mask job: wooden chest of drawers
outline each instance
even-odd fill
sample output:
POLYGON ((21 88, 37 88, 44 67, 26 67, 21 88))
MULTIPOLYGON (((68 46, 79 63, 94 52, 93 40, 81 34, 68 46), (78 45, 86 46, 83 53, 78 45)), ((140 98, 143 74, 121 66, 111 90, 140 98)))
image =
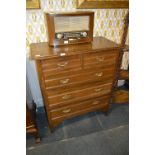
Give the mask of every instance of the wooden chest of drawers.
POLYGON ((112 94, 113 86, 115 82, 117 77, 117 73, 118 61, 120 53, 120 46, 102 37, 95 37, 92 43, 65 46, 57 47, 49 47, 47 42, 31 44, 31 58, 35 60, 37 68, 39 79, 45 106, 47 112, 48 120, 50 127, 54 127, 66 119, 79 115, 92 111, 97 110, 107 111, 109 106, 109 102, 112 94))

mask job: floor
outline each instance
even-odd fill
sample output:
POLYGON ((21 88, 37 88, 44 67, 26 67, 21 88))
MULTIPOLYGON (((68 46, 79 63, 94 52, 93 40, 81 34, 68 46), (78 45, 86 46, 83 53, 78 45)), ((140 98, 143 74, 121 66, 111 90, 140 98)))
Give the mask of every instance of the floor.
POLYGON ((35 144, 33 137, 27 134, 27 155, 128 155, 129 153, 129 106, 127 103, 122 105, 117 105, 111 104, 108 116, 101 112, 92 112, 82 116, 77 117, 67 120, 62 123, 51 133, 48 126, 44 110, 43 108, 39 108, 37 112, 37 118, 41 140, 41 144, 35 144))

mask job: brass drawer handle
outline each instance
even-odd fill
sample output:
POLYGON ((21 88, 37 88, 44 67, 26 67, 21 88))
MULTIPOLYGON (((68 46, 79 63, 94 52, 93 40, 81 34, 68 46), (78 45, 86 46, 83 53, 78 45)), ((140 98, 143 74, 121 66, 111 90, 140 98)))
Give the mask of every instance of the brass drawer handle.
POLYGON ((59 83, 63 84, 67 84, 69 81, 69 79, 64 79, 59 81, 61 82, 59 83))
POLYGON ((96 92, 102 91, 102 88, 96 88, 95 91, 96 92))
POLYGON ((94 75, 100 77, 103 76, 103 72, 99 72, 101 73, 97 73, 94 75))
POLYGON ((64 99, 64 100, 72 98, 72 95, 68 95, 70 94, 63 96, 62 95, 62 99, 64 99))
POLYGON ((95 101, 91 104, 96 105, 100 103, 100 101, 95 101))
POLYGON ((71 109, 67 109, 62 111, 64 113, 68 113, 72 110, 71 109))
POLYGON ((102 57, 96 56, 96 60, 99 62, 103 62, 104 61, 104 57, 102 57))
POLYGON ((65 62, 63 63, 58 63, 57 66, 60 67, 65 67, 68 63, 69 62, 65 62))
POLYGON ((99 92, 103 94, 110 92, 108 91, 110 90, 105 90, 101 88, 97 88, 96 87, 95 92, 99 92))

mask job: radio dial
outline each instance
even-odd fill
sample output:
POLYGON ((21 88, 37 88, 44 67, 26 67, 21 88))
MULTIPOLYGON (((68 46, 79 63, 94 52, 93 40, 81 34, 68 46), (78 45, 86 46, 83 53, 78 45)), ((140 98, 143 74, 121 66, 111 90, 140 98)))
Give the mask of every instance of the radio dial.
POLYGON ((63 34, 58 33, 57 35, 56 35, 58 39, 62 39, 63 38, 63 34))
POLYGON ((87 37, 87 32, 84 32, 82 33, 83 37, 87 37))

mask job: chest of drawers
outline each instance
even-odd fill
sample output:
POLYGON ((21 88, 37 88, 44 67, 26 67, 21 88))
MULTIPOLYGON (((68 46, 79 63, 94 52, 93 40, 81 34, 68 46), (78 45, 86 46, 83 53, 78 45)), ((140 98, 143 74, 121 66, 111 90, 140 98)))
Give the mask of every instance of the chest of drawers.
POLYGON ((118 63, 120 52, 120 46, 102 37, 95 37, 92 43, 81 44, 65 46, 57 47, 53 47, 49 46, 47 42, 41 43, 37 43, 31 44, 31 59, 35 60, 39 79, 41 89, 47 114, 49 125, 51 128, 54 127, 66 119, 87 113, 88 112, 98 110, 107 111, 111 97, 114 84, 117 78, 117 73, 118 63))

